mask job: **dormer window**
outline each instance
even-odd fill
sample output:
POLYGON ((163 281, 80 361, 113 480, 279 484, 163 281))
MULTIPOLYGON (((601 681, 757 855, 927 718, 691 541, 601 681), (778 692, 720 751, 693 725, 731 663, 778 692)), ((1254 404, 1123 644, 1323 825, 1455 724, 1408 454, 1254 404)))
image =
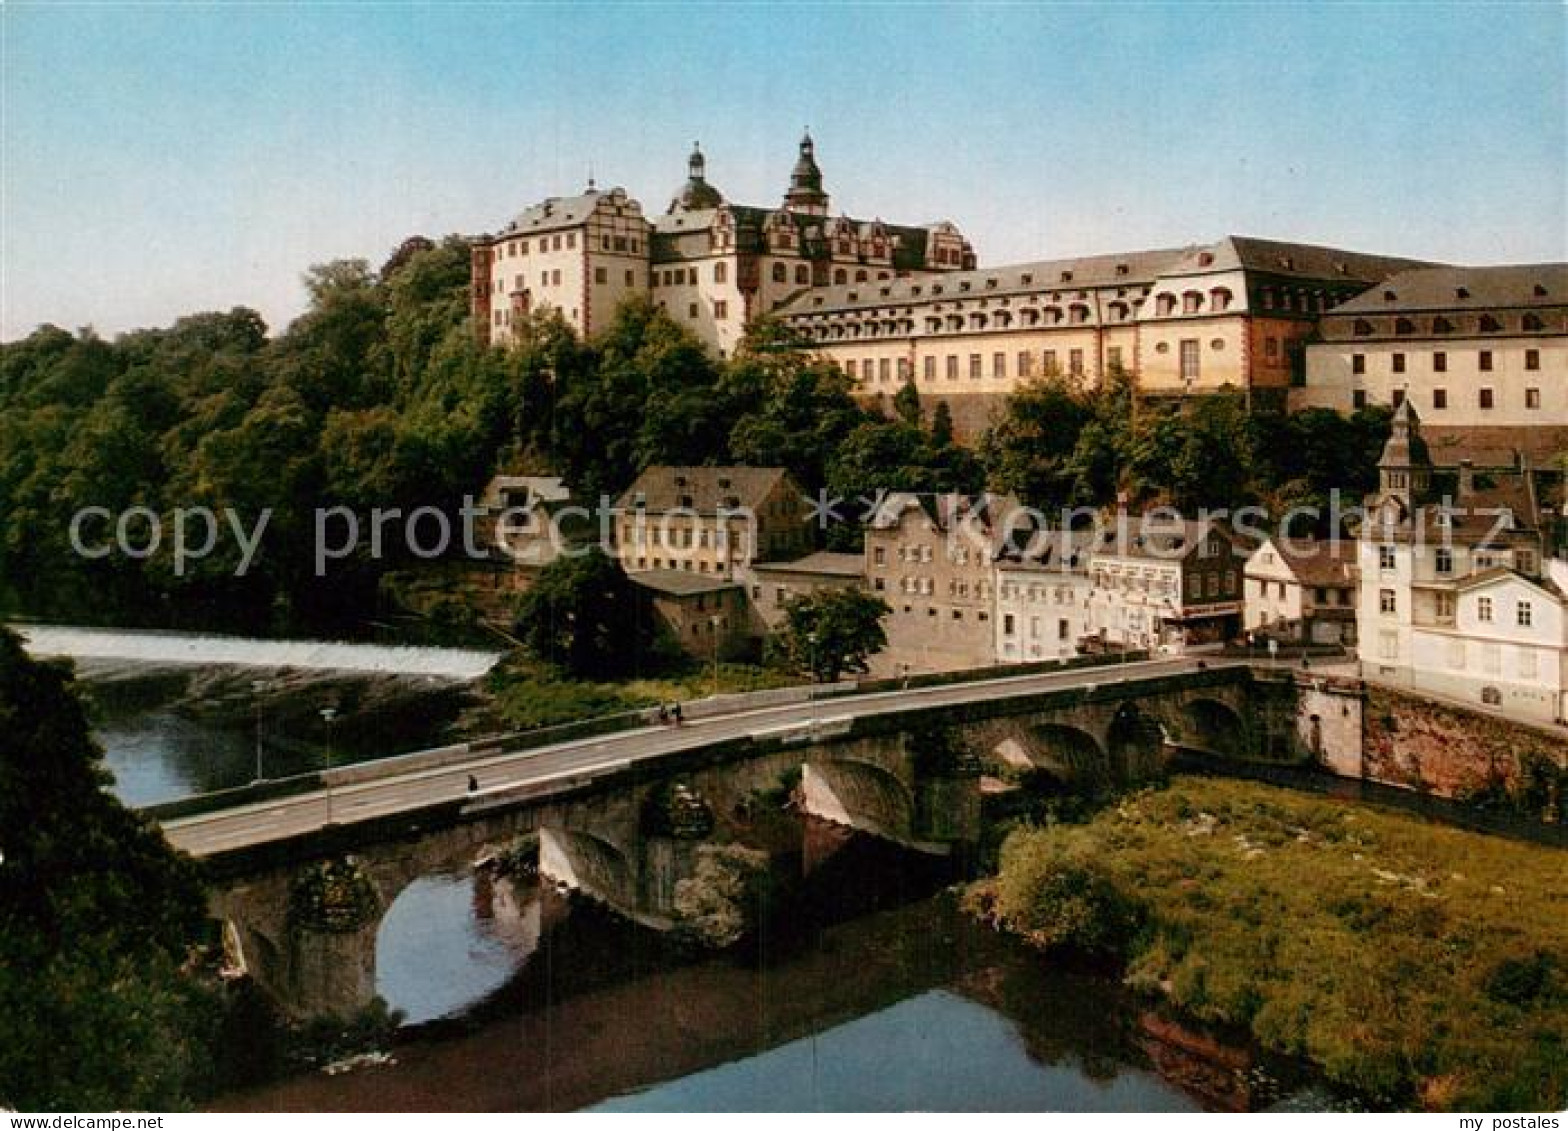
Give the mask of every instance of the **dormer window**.
POLYGON ((1393 290, 1390 289, 1383 292, 1383 297, 1386 302, 1392 302, 1397 300, 1397 293, 1393 290))
POLYGON ((1364 319, 1357 319, 1354 324, 1353 329, 1353 333, 1357 336, 1369 336, 1373 334, 1374 330, 1373 325, 1368 321, 1364 319))
POLYGON ((1211 266, 1214 261, 1214 257, 1212 253, 1208 252, 1201 252, 1198 257, 1198 265, 1202 267, 1211 266))
POLYGON ((1130 269, 1128 265, 1124 263, 1122 264, 1117 264, 1115 268, 1115 274, 1119 277, 1125 277, 1130 273, 1130 269))
POLYGON ((1027 286, 1033 284, 1033 277, 1032 273, 1023 273, 1020 278, 1021 284, 1027 286))
POLYGON ((1538 298, 1547 297, 1548 295, 1548 289, 1542 284, 1538 283, 1533 286, 1533 295, 1538 298))
POLYGON ((1073 277, 1073 272, 1069 270, 1061 272, 1060 279, 1061 283, 1067 283, 1072 281, 1073 277))
POLYGON ((1461 286, 1456 288, 1455 293, 1456 298, 1462 300, 1466 300, 1470 298, 1470 293, 1467 287, 1461 286))

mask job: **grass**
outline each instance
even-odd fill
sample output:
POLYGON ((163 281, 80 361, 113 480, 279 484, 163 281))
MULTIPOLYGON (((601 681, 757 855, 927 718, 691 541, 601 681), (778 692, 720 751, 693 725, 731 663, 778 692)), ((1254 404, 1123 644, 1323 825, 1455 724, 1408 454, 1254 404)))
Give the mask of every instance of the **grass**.
POLYGON ((1329 1079, 1377 1104, 1472 1110, 1561 1110, 1568 1101, 1568 853, 1429 824, 1421 819, 1244 782, 1194 778, 1126 797, 1083 823, 1017 830, 1003 845, 998 875, 971 890, 971 906, 1038 945, 1117 953, 1130 985, 1160 993, 1200 1020, 1247 1026, 1263 1045, 1313 1061, 1329 1079))
MULTIPOLYGON (((561 677, 547 666, 516 657, 492 672, 487 685, 492 701, 492 709, 506 727, 523 729, 552 725, 668 703, 686 702, 713 694, 714 674, 712 666, 681 668, 656 676, 616 682, 588 682, 561 677)), ((718 686, 721 693, 736 693, 785 686, 800 682, 800 676, 749 665, 719 664, 718 686)))

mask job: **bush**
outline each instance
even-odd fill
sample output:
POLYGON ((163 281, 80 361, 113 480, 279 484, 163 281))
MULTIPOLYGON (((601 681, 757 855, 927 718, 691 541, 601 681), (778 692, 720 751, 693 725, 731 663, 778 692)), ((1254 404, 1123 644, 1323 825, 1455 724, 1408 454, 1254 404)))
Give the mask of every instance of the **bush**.
POLYGON ((1002 847, 999 875, 972 890, 970 908, 1040 946, 1123 955, 1129 985, 1161 994, 1199 1020, 1246 1026, 1265 1047, 1313 1061, 1329 1080, 1377 1106, 1413 1104, 1463 1110, 1560 1110, 1568 1100, 1568 1002, 1559 955, 1568 954, 1568 900, 1561 851, 1428 824, 1420 819, 1244 782, 1185 778, 1166 788, 1125 797, 1082 824, 1016 831, 1002 847))

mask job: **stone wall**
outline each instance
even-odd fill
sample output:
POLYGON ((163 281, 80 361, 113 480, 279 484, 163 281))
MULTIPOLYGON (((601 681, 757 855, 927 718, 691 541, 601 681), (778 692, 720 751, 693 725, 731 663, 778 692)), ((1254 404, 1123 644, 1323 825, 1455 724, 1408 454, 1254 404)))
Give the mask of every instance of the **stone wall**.
POLYGON ((1359 777, 1463 800, 1512 800, 1521 810, 1559 821, 1562 816, 1564 783, 1568 780, 1568 739, 1539 728, 1521 725, 1500 717, 1451 706, 1376 685, 1367 686, 1359 777))

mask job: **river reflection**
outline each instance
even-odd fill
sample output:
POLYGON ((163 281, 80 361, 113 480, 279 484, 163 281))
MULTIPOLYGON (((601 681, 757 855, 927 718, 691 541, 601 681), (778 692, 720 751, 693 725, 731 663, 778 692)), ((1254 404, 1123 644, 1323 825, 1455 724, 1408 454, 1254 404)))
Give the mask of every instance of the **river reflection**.
POLYGON ((800 888, 765 941, 752 951, 693 961, 674 952, 667 941, 533 882, 520 885, 463 875, 432 877, 408 888, 390 910, 377 943, 379 990, 412 1021, 392 1050, 397 1063, 334 1076, 313 1073, 225 1099, 236 1110, 867 1110, 1195 1110, 1201 1103, 1155 1072, 1140 1040, 1139 1011, 1115 982, 1086 973, 1052 969, 1036 954, 972 920, 929 882, 929 864, 879 844, 835 832, 840 848, 800 888), (813 901, 816 879, 862 892, 861 906, 879 907, 895 892, 901 905, 859 912, 848 921, 822 922, 806 908, 833 905, 839 915, 857 901, 813 901), (888 878, 900 858, 909 865, 902 885, 888 878))
POLYGON ((258 777, 279 778, 341 763, 383 757, 440 743, 461 706, 458 686, 419 677, 306 673, 288 670, 227 667, 170 668, 129 664, 84 663, 78 685, 113 779, 112 790, 124 803, 139 807, 245 784, 258 777), (326 705, 338 713, 330 734, 319 712, 326 705))

